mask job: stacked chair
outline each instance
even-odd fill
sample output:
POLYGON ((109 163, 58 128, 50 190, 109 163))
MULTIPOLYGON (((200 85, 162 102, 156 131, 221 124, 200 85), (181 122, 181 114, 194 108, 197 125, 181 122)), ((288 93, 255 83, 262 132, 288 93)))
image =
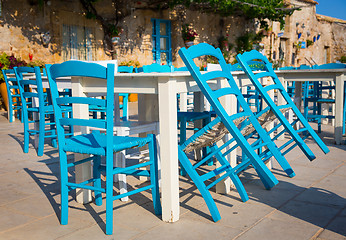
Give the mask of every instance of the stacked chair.
POLYGON ((243 201, 248 201, 248 196, 243 185, 240 180, 238 175, 244 170, 252 165, 262 181, 265 187, 269 189, 276 185, 278 181, 267 167, 264 162, 274 156, 289 177, 293 177, 295 174, 292 169, 275 144, 263 128, 273 118, 269 115, 256 117, 248 105, 231 74, 220 49, 216 49, 212 46, 205 43, 202 43, 197 45, 187 48, 180 48, 179 54, 196 82, 216 113, 217 117, 185 141, 179 145, 178 154, 180 163, 184 168, 201 193, 208 207, 214 221, 218 221, 221 217, 209 190, 218 183, 230 177, 239 193, 240 196, 243 201), (222 70, 209 71, 202 74, 193 59, 205 56, 213 56, 218 60, 222 70), (235 96, 240 106, 241 111, 233 115, 229 115, 222 105, 219 99, 225 96, 235 96), (198 162, 194 164, 188 158, 187 154, 192 150, 201 148, 206 146, 210 146, 210 152, 198 162), (240 147, 246 158, 236 166, 232 167, 225 157, 239 146, 240 147), (226 78, 230 86, 213 91, 208 84, 208 80, 218 79, 219 78, 226 78), (201 166, 211 159, 217 164, 216 169, 209 171, 201 166), (220 141, 226 134, 230 134, 231 139, 224 142, 220 141), (265 147, 266 149, 257 155, 257 150, 265 147), (255 141, 250 138, 255 135, 259 135, 255 141), (219 175, 219 178, 213 178, 219 175))
MULTIPOLYGON (((14 72, 18 83, 21 101, 22 104, 24 132, 24 145, 23 149, 24 153, 28 153, 29 147, 30 136, 38 135, 38 140, 37 155, 42 157, 44 149, 44 143, 46 138, 50 138, 52 140, 52 144, 55 148, 57 146, 56 137, 55 123, 53 119, 53 107, 47 100, 47 95, 43 89, 41 74, 39 67, 31 68, 33 67, 15 67, 14 72), (23 74, 32 74, 35 76, 35 80, 26 80, 23 76, 23 74), (38 102, 38 106, 30 106, 29 103, 30 100, 38 102), (31 123, 37 124, 38 128, 34 129, 29 126, 33 124, 31 123), (33 121, 28 118, 31 112, 34 117, 33 121), (31 88, 35 88, 37 91, 31 91, 31 88)), ((64 115, 72 114, 71 113, 72 110, 70 106, 65 105, 63 109, 64 115)), ((66 133, 67 135, 72 133, 66 133)))
POLYGON ((252 50, 252 51, 237 55, 236 58, 262 98, 266 102, 268 106, 259 113, 260 114, 270 111, 275 115, 279 122, 269 133, 273 133, 277 131, 276 135, 272 139, 273 141, 286 132, 291 136, 291 139, 281 146, 280 145, 280 150, 284 156, 286 154, 298 145, 310 161, 316 158, 316 157, 312 151, 303 140, 308 137, 312 137, 324 153, 328 153, 329 149, 328 148, 312 128, 302 114, 298 109, 284 88, 274 71, 268 59, 256 50, 252 50), (254 73, 247 63, 254 60, 262 61, 265 66, 265 70, 259 73, 254 73), (278 105, 278 102, 276 102, 268 95, 268 91, 277 91, 278 98, 281 96, 284 101, 283 105, 278 105), (283 113, 290 110, 292 110, 295 116, 295 120, 293 122, 289 122, 285 117, 283 113), (268 78, 271 80, 272 84, 264 87, 260 82, 260 78, 268 78), (292 126, 301 124, 303 126, 297 130, 292 126), (278 129, 282 126, 284 128, 280 132, 278 129))
POLYGON ((48 72, 48 76, 54 109, 55 119, 57 127, 57 133, 59 145, 60 169, 61 195, 61 224, 68 224, 68 192, 77 188, 88 189, 94 191, 96 205, 102 205, 102 193, 106 194, 106 234, 113 234, 113 201, 125 197, 144 191, 151 190, 155 212, 155 214, 161 214, 161 209, 158 179, 158 167, 155 136, 151 134, 143 138, 136 137, 114 136, 114 65, 108 63, 106 67, 93 63, 89 63, 77 61, 69 61, 61 64, 55 64, 51 66, 48 72), (60 77, 74 77, 72 76, 89 77, 103 79, 107 80, 107 94, 106 99, 101 99, 86 97, 59 97, 56 79, 60 77), (99 106, 106 109, 106 119, 88 119, 64 118, 62 113, 63 109, 66 104, 83 104, 99 106), (115 152, 120 152, 130 148, 140 148, 148 144, 150 160, 127 167, 113 167, 113 157, 115 152), (120 174, 150 177, 150 184, 146 186, 130 191, 116 195, 113 192, 113 175, 120 174), (85 182, 79 183, 70 182, 68 177, 69 171, 67 169, 88 161, 93 161, 93 177, 85 182), (65 138, 64 129, 67 126, 79 126, 96 128, 102 131, 95 130, 90 133, 75 135, 69 138, 65 138), (81 160, 68 163, 67 158, 67 152, 93 155, 92 157, 81 160), (105 188, 101 183, 101 171, 105 171, 105 188), (101 165, 101 156, 105 156, 106 162, 106 166, 101 165))
POLYGON ((9 69, 7 70, 2 70, 2 71, 5 81, 7 89, 8 105, 8 118, 9 122, 13 122, 14 116, 15 118, 14 113, 16 113, 17 118, 22 120, 22 107, 20 99, 19 87, 17 83, 17 79, 14 77, 7 76, 10 74, 14 74, 14 70, 13 69, 9 69))

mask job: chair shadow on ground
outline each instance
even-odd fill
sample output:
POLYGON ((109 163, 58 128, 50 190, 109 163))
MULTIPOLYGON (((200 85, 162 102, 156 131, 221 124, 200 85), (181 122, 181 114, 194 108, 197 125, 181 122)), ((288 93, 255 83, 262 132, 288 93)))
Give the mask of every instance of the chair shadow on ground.
MULTIPOLYGON (((271 207, 285 214, 339 234, 346 236, 346 231, 345 227, 339 227, 332 223, 334 219, 340 216, 346 217, 341 212, 346 209, 346 199, 333 192, 321 188, 311 187, 307 188, 298 186, 290 182, 290 178, 287 177, 287 181, 281 180, 277 186, 270 190, 266 190, 257 176, 251 173, 243 172, 240 177, 248 194, 251 201, 261 203, 271 207)), ((195 213, 200 216, 209 220, 213 221, 208 210, 204 211, 197 209, 198 206, 190 206, 189 201, 194 197, 202 197, 196 187, 188 177, 180 177, 180 181, 189 186, 185 189, 180 188, 180 198, 185 197, 185 199, 180 201, 181 207, 195 213)), ((233 205, 231 204, 229 199, 233 200, 236 202, 241 202, 241 198, 236 195, 224 194, 215 199, 215 188, 213 196, 217 205, 223 205, 228 207, 231 213, 233 205)), ((286 176, 284 172, 280 169, 273 169, 276 175, 286 176)), ((221 216, 228 213, 220 212, 221 216)))
MULTIPOLYGON (((57 218, 57 224, 61 223, 60 222, 60 187, 59 176, 60 172, 59 167, 59 159, 55 156, 55 162, 46 164, 50 171, 42 171, 32 170, 28 168, 23 168, 27 173, 38 185, 47 198, 51 205, 54 211, 57 218)), ((105 220, 102 219, 101 216, 106 214, 105 207, 105 195, 103 195, 103 207, 95 206, 94 200, 90 203, 84 204, 80 204, 76 203, 76 191, 72 190, 69 194, 69 213, 73 209, 75 210, 88 212, 92 216, 95 221, 104 232, 106 227, 105 220)), ((152 203, 152 200, 145 196, 141 193, 138 193, 129 197, 130 200, 126 202, 121 202, 121 204, 115 204, 121 200, 114 201, 114 205, 118 205, 113 208, 115 211, 127 206, 134 204, 140 205, 143 208, 151 213, 158 218, 161 217, 155 215, 153 206, 147 203, 152 203)), ((140 182, 135 188, 128 184, 128 190, 130 191, 136 188, 140 188, 149 183, 140 181, 140 182)), ((74 182, 74 178, 70 176, 74 176, 74 171, 71 167, 69 170, 69 182, 74 182)), ((118 194, 119 190, 118 183, 114 183, 114 195, 118 194)), ((73 159, 73 155, 69 155, 70 160, 73 159)), ((102 182, 104 188, 105 186, 105 182, 102 182)), ((151 191, 147 190, 146 192, 148 193, 151 191)))

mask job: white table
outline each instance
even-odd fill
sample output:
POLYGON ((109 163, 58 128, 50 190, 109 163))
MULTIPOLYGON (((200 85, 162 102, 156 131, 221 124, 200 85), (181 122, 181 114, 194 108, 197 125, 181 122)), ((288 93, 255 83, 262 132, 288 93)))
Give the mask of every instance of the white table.
MULTIPOLYGON (((163 221, 170 222, 176 222, 179 218, 179 186, 178 163, 177 115, 177 93, 192 92, 200 91, 193 80, 189 72, 178 72, 174 73, 138 73, 134 74, 120 73, 115 75, 115 93, 139 93, 139 120, 152 121, 159 121, 160 135, 160 143, 159 148, 161 163, 161 179, 162 207, 163 211, 162 216, 163 221)), ((72 96, 84 96, 90 93, 100 94, 106 92, 106 82, 99 79, 72 77, 72 96)), ((82 180, 87 178, 90 174, 90 165, 87 163, 76 169, 76 180, 82 180)), ((79 106, 73 109, 75 117, 88 118, 87 109, 83 109, 83 106, 79 106)), ((83 194, 77 193, 79 201, 86 202, 90 200, 90 191, 84 189, 83 194)), ((230 180, 217 186, 219 192, 229 192, 230 188, 230 180)), ((211 83, 212 88, 217 89, 223 87, 227 80, 216 80, 211 83)), ((236 111, 235 104, 232 108, 232 100, 229 98, 223 101, 223 105, 230 111, 236 111)), ((231 164, 234 166, 236 161, 235 150, 230 157, 231 164)), ((197 109, 203 109, 204 105, 203 101, 199 101, 201 106, 197 109)), ((85 156, 80 155, 76 158, 84 158, 85 156)), ((81 129, 81 133, 87 130, 81 129)))
MULTIPOLYGON (((323 81, 328 82, 335 81, 335 115, 334 134, 335 144, 342 144, 342 135, 343 115, 344 93, 344 86, 346 79, 346 69, 306 69, 304 70, 281 70, 275 71, 285 88, 287 87, 287 82, 292 81, 296 81, 296 90, 295 94, 298 99, 297 102, 298 108, 302 111, 301 107, 302 87, 302 82, 309 81, 323 81)), ((277 100, 282 101, 282 98, 277 100)))
MULTIPOLYGON (((297 98, 297 105, 298 109, 302 112, 301 100, 302 96, 302 83, 306 81, 320 81, 329 82, 334 81, 336 90, 335 93, 335 115, 334 134, 335 144, 343 144, 342 128, 343 122, 344 87, 346 79, 346 69, 305 69, 303 70, 276 70, 275 72, 283 85, 287 90, 287 82, 292 81, 296 81, 296 87, 295 94, 297 98)), ((238 86, 243 86, 252 85, 246 74, 242 71, 236 71, 231 73, 237 82, 238 86)), ((278 99, 278 104, 283 104, 284 100, 280 97, 278 99)))

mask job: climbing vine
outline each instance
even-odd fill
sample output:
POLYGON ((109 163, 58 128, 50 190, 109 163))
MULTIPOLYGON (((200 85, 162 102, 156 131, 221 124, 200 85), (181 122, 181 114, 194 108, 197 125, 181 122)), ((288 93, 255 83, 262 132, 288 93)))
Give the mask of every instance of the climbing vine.
POLYGON ((244 16, 250 19, 258 19, 261 24, 261 28, 268 29, 268 24, 266 19, 274 21, 280 22, 282 29, 285 23, 284 17, 293 13, 293 11, 300 9, 298 8, 291 8, 287 6, 285 0, 193 0, 195 1, 187 0, 174 0, 170 1, 170 7, 180 4, 182 4, 188 7, 198 9, 202 11, 215 13, 224 16, 244 16))

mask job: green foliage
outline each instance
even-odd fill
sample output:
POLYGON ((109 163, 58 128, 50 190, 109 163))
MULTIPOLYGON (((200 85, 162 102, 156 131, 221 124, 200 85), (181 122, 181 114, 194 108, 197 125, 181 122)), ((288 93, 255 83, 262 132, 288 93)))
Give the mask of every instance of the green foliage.
POLYGON ((194 40, 198 35, 195 30, 191 29, 189 26, 189 24, 184 24, 182 27, 182 37, 184 41, 194 41, 194 40))
POLYGON ((219 14, 222 16, 241 15, 251 19, 258 18, 261 24, 261 28, 267 29, 268 25, 266 19, 273 21, 277 21, 281 23, 281 28, 283 28, 285 23, 284 18, 287 15, 291 15, 294 10, 288 9, 285 7, 284 0, 270 0, 272 1, 264 0, 192 0, 171 0, 169 3, 171 7, 182 4, 188 7, 192 5, 199 8, 204 11, 219 14))
MULTIPOLYGON (((13 55, 9 56, 5 53, 4 53, 0 55, 0 70, 4 69, 4 70, 8 69, 12 69, 15 67, 25 66, 28 64, 23 60, 22 60, 19 58, 17 58, 13 55)), ((0 82, 3 82, 4 80, 4 78, 1 71, 0 78, 0 82)))
POLYGON ((245 34, 241 36, 236 39, 236 47, 235 49, 237 53, 243 53, 247 51, 251 51, 253 49, 253 45, 256 44, 257 44, 261 41, 263 37, 262 33, 259 33, 257 34, 253 32, 246 32, 245 34))
POLYGON ((135 60, 137 61, 133 60, 128 60, 130 61, 122 61, 119 66, 132 66, 136 68, 140 67, 140 65, 139 61, 135 60))
POLYGON ((340 61, 342 63, 346 63, 346 56, 341 56, 340 61))
POLYGON ((308 47, 314 44, 315 43, 311 40, 307 40, 307 47, 308 47))
POLYGON ((111 36, 120 36, 120 34, 121 34, 123 30, 122 28, 117 26, 113 24, 109 24, 108 27, 109 32, 111 36))

